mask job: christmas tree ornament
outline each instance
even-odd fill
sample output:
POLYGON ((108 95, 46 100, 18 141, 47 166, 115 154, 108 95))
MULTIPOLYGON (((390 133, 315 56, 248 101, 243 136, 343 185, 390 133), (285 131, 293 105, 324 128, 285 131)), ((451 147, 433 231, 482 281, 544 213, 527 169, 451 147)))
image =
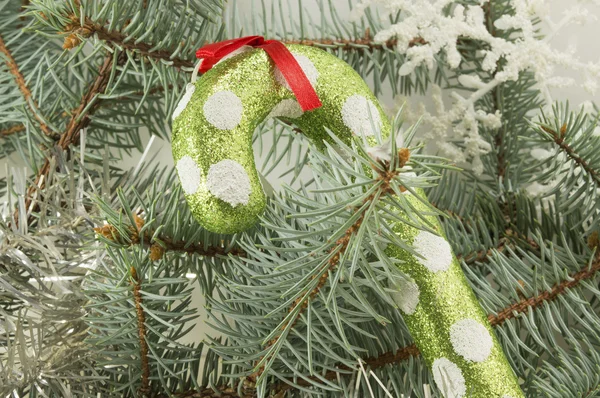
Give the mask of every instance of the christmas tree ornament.
MULTIPOLYGON (((177 170, 185 195, 194 215, 203 227, 216 233, 235 233, 249 228, 256 224, 265 207, 266 200, 254 162, 252 135, 256 127, 267 118, 278 117, 296 125, 320 148, 328 138, 326 127, 345 142, 381 133, 385 137, 391 134, 391 125, 378 102, 364 81, 349 65, 332 55, 316 48, 299 45, 286 45, 254 36, 210 45, 199 50, 201 78, 189 85, 173 116, 173 154, 177 170)), ((415 250, 417 256, 397 247, 387 248, 387 254, 399 260, 398 267, 409 278, 399 285, 394 298, 419 349, 430 367, 436 385, 445 398, 514 398, 525 397, 485 314, 466 279, 437 219, 430 217, 434 233, 399 223, 394 226, 395 232, 415 250)), ((423 192, 416 190, 419 198, 408 193, 404 195, 417 211, 426 211, 423 192)))

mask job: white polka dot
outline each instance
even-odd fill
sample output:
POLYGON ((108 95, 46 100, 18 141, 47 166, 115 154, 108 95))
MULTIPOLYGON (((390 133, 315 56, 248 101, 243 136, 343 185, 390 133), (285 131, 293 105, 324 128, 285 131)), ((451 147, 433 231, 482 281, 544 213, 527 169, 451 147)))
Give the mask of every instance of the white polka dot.
POLYGON ((200 170, 197 164, 191 157, 186 155, 180 159, 177 163, 176 167, 181 184, 183 189, 186 194, 190 195, 195 193, 198 189, 200 185, 200 170))
POLYGON ((399 306, 400 310, 406 314, 411 315, 414 313, 419 302, 420 291, 416 283, 413 281, 401 279, 397 283, 398 291, 393 294, 392 297, 395 303, 399 306))
POLYGON ((275 106, 266 118, 282 117, 297 118, 302 116, 304 112, 297 101, 292 99, 284 99, 275 106))
POLYGON ((355 134, 362 134, 366 136, 374 136, 373 126, 377 129, 381 128, 381 118, 378 109, 372 101, 360 95, 351 95, 345 102, 342 108, 342 118, 345 125, 355 134))
POLYGON ((206 185, 209 191, 216 197, 228 203, 234 207, 241 204, 245 205, 248 203, 251 190, 250 180, 244 168, 236 161, 225 159, 215 164, 211 165, 208 172, 206 185))
POLYGON ((489 357, 493 344, 491 336, 488 330, 480 323, 472 319, 467 318, 458 321, 451 326, 450 331, 450 340, 455 351, 467 360, 475 362, 483 362, 489 357))
POLYGON ((226 55, 218 61, 215 65, 217 65, 226 60, 234 57, 237 55, 245 53, 253 50, 253 47, 246 45, 243 46, 237 49, 226 55))
POLYGON ((188 104, 195 90, 195 84, 189 82, 186 86, 186 90, 174 111, 172 116, 172 120, 174 120, 181 114, 188 104))
POLYGON ((434 361, 432 368, 433 378, 438 388, 441 392, 444 398, 460 398, 465 396, 466 392, 466 386, 464 377, 459 367, 448 359, 444 358, 439 358, 434 361))
POLYGON ((453 256, 451 248, 448 242, 442 237, 438 236, 426 231, 422 231, 414 238, 413 247, 416 252, 423 257, 416 257, 419 262, 432 272, 434 273, 448 270, 453 260, 453 256))
POLYGON ((221 130, 230 130, 238 126, 241 120, 243 112, 243 106, 241 100, 233 93, 229 91, 219 91, 209 97, 203 107, 205 118, 215 127, 221 130))
MULTIPOLYGON (((313 87, 315 87, 319 76, 319 73, 313 63, 310 59, 303 55, 292 54, 298 63, 313 87)), ((291 89, 285 78, 277 66, 275 69, 275 78, 277 82, 285 87, 290 90, 291 89)))

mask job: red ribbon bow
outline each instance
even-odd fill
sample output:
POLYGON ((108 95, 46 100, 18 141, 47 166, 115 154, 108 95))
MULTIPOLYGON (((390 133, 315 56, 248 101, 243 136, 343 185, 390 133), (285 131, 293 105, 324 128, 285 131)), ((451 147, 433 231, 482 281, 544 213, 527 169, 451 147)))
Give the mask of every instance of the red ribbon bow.
POLYGON ((266 40, 261 36, 249 36, 244 38, 233 39, 206 45, 196 51, 196 57, 203 60, 200 66, 199 72, 204 73, 209 70, 220 60, 228 54, 246 45, 265 50, 279 69, 295 95, 303 111, 307 111, 321 107, 322 104, 310 82, 302 69, 292 54, 281 42, 274 40, 266 40))

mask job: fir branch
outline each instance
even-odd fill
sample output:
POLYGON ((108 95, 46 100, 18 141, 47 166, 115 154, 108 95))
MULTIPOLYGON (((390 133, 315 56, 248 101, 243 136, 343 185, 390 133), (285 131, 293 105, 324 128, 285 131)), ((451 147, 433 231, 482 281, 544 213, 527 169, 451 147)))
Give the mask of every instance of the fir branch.
MULTIPOLYGON (((463 260, 466 264, 471 265, 478 263, 485 263, 489 262, 489 258, 493 250, 502 253, 507 246, 513 248, 517 247, 519 242, 526 242, 528 249, 539 250, 539 246, 535 241, 511 228, 507 228, 499 233, 499 237, 494 245, 490 245, 490 247, 475 251, 471 251, 464 253, 457 252, 456 256, 459 260, 463 260)), ((430 202, 432 206, 449 216, 453 220, 457 221, 469 234, 476 233, 476 229, 472 227, 476 223, 471 219, 467 219, 456 212, 443 207, 436 203, 430 202)), ((443 222, 449 219, 442 217, 441 220, 443 222)))
POLYGON ((495 251, 501 253, 503 253, 507 247, 514 249, 519 246, 519 242, 526 244, 528 250, 539 251, 539 245, 532 239, 517 232, 510 228, 503 231, 495 246, 466 254, 458 254, 456 255, 459 260, 463 260, 467 264, 471 265, 479 262, 489 262, 489 256, 495 251))
MULTIPOLYGON (((170 397, 183 398, 254 398, 257 396, 254 394, 247 394, 239 395, 231 388, 224 386, 217 391, 210 388, 206 388, 200 391, 192 390, 184 392, 171 394, 170 397)), ((167 394, 157 395, 157 398, 167 398, 167 394)))
POLYGON ((546 302, 552 301, 564 293, 569 289, 577 286, 583 281, 590 279, 595 276, 600 269, 600 255, 596 255, 595 259, 590 266, 586 265, 583 269, 576 273, 571 275, 567 278, 554 286, 551 290, 542 292, 538 295, 524 299, 505 308, 496 315, 491 314, 487 317, 493 327, 501 325, 506 321, 515 317, 520 314, 526 314, 530 309, 533 310, 539 307, 546 302))
POLYGON ((39 108, 37 102, 33 97, 30 89, 27 84, 24 76, 10 50, 7 46, 1 34, 0 37, 0 52, 4 55, 6 64, 26 102, 29 109, 32 113, 35 119, 39 122, 40 128, 46 136, 56 138, 56 133, 50 130, 50 129, 39 114, 39 108))
MULTIPOLYGON (((79 19, 75 14, 66 16, 74 22, 65 27, 65 32, 70 33, 65 39, 65 48, 72 48, 79 44, 79 39, 76 39, 76 35, 80 35, 84 37, 88 37, 94 34, 101 40, 108 42, 117 47, 136 52, 143 56, 158 60, 162 60, 170 62, 175 68, 192 68, 195 63, 193 59, 187 59, 179 57, 172 57, 173 51, 165 50, 151 50, 157 46, 153 43, 149 43, 140 41, 127 41, 128 37, 121 32, 108 30, 104 25, 95 22, 87 18, 84 25, 79 25, 79 19)), ((398 41, 394 38, 382 43, 376 42, 371 38, 368 28, 364 38, 350 39, 324 39, 280 40, 285 44, 299 44, 307 46, 322 47, 330 47, 334 46, 338 49, 344 51, 362 51, 366 50, 371 51, 389 49, 394 49, 398 41)), ((418 37, 411 40, 409 44, 410 48, 417 45, 427 44, 422 38, 418 37)))
POLYGON ((150 394, 150 372, 148 354, 149 350, 146 338, 145 313, 142 306, 141 281, 137 274, 135 268, 131 267, 130 273, 131 273, 134 300, 137 316, 138 331, 140 348, 140 355, 142 375, 141 384, 139 391, 143 396, 150 394))
POLYGON ((79 25, 79 17, 73 14, 66 16, 73 22, 65 27, 65 33, 70 33, 65 39, 64 48, 72 48, 79 44, 78 34, 84 37, 89 37, 94 34, 101 40, 107 42, 111 43, 111 45, 125 50, 134 51, 142 55, 153 59, 171 62, 173 67, 180 68, 184 67, 189 68, 194 67, 194 61, 177 57, 172 57, 173 51, 169 50, 151 50, 157 46, 152 43, 140 42, 132 40, 128 41, 128 37, 119 31, 112 31, 108 29, 103 25, 95 22, 88 18, 83 25, 79 25))
POLYGON ((561 127, 560 132, 558 132, 546 126, 541 126, 542 130, 549 134, 552 138, 554 142, 566 156, 582 168, 592 179, 599 188, 600 186, 600 173, 591 167, 587 161, 574 150, 564 139, 567 127, 564 123, 561 127))
MULTIPOLYGON (((407 360, 411 357, 416 357, 420 355, 420 351, 415 344, 411 344, 400 349, 395 352, 389 352, 376 357, 371 357, 363 360, 363 364, 372 370, 380 368, 387 365, 401 362, 407 360)), ((356 369, 340 364, 335 367, 336 371, 331 370, 325 373, 323 377, 327 380, 334 380, 345 373, 338 372, 340 370, 350 372, 354 372, 356 369)), ((276 385, 273 391, 280 393, 290 390, 294 388, 291 384, 281 383, 276 385)), ((303 379, 297 382, 300 387, 308 387, 312 385, 308 380, 318 381, 321 378, 313 377, 309 377, 307 381, 303 379)))
MULTIPOLYGON (((431 206, 432 206, 451 217, 457 219, 461 224, 470 229, 470 220, 465 219, 464 217, 454 211, 450 210, 451 209, 444 208, 437 203, 433 202, 430 202, 431 206)), ((444 218, 441 218, 442 221, 444 221, 444 218)))
MULTIPOLYGON (((497 177, 504 179, 506 172, 506 157, 504 143, 504 129, 499 128, 493 138, 494 140, 494 146, 497 152, 496 155, 496 163, 497 177)), ((496 28, 494 24, 495 20, 492 9, 492 4, 488 2, 482 5, 488 31, 492 37, 497 37, 496 28)), ((490 96, 491 108, 488 113, 494 113, 501 109, 498 102, 499 92, 497 84, 490 91, 490 96)), ((500 69, 498 62, 496 65, 496 70, 500 69)), ((495 74, 491 78, 495 78, 495 74)))
POLYGON ((600 392, 600 386, 596 386, 592 387, 581 396, 581 398, 588 398, 597 397, 600 392))
MULTIPOLYGON (((91 121, 89 116, 97 110, 102 100, 98 99, 90 105, 97 95, 104 92, 109 81, 113 64, 113 54, 107 54, 99 70, 98 75, 88 88, 87 92, 83 95, 79 105, 73 113, 64 133, 60 137, 58 141, 58 147, 67 152, 72 144, 78 144, 80 132, 88 126, 91 121)), ((50 157, 47 157, 36 175, 34 184, 28 187, 25 202, 23 210, 26 211, 32 206, 36 192, 43 192, 50 169, 51 161, 50 157)), ((124 54, 120 54, 116 62, 120 63, 125 60, 124 54)), ((17 207, 13 218, 18 225, 18 213, 19 209, 17 207)), ((34 209, 38 208, 37 204, 34 209)))
POLYGON ((145 222, 139 215, 133 215, 136 222, 136 227, 129 227, 130 234, 126 237, 121 236, 117 230, 113 225, 108 224, 101 227, 94 228, 94 231, 112 243, 116 243, 124 247, 130 247, 136 245, 141 245, 150 249, 150 260, 155 261, 160 260, 166 252, 182 252, 191 255, 193 254, 205 257, 212 257, 232 255, 242 257, 246 256, 245 251, 237 247, 232 248, 229 250, 222 246, 206 246, 199 242, 191 243, 185 240, 175 240, 170 237, 162 235, 155 236, 155 230, 146 230, 141 237, 139 233, 145 222))
MULTIPOLYGON (((119 97, 114 100, 110 102, 101 102, 98 107, 109 107, 114 105, 115 103, 133 98, 139 97, 143 97, 145 95, 150 96, 154 94, 163 92, 166 89, 170 90, 174 87, 171 83, 165 87, 161 86, 158 86, 150 90, 146 93, 142 90, 119 97)), ((0 136, 4 137, 20 132, 25 131, 26 127, 23 125, 15 125, 6 128, 0 131, 0 136)), ((72 115, 78 110, 76 109, 69 112, 63 112, 62 116, 67 116, 72 115)))
MULTIPOLYGON (((346 229, 345 234, 329 249, 330 259, 323 263, 319 272, 312 276, 312 281, 320 275, 317 285, 312 289, 310 293, 296 299, 289 308, 288 313, 293 313, 295 310, 295 316, 286 321, 280 328, 280 332, 277 336, 270 340, 265 348, 267 350, 276 345, 280 338, 288 328, 292 328, 309 305, 309 301, 315 298, 328 280, 329 272, 335 270, 339 264, 349 246, 351 241, 359 230, 364 220, 366 213, 365 205, 369 204, 372 206, 381 198, 389 194, 394 194, 394 190, 391 185, 392 181, 397 177, 410 158, 410 153, 408 148, 402 148, 398 150, 398 161, 397 168, 393 168, 389 162, 381 162, 379 167, 374 166, 374 170, 378 173, 378 177, 374 180, 378 188, 374 191, 362 201, 361 205, 356 208, 353 216, 361 212, 354 223, 346 229), (300 311, 296 310, 300 305, 300 311)), ((264 364, 256 373, 250 376, 250 380, 253 382, 262 375, 265 369, 264 364)), ((267 360, 263 357, 259 360, 267 362, 274 353, 267 356, 267 360)))
MULTIPOLYGON (((350 39, 321 39, 281 40, 285 44, 299 44, 307 46, 322 47, 330 47, 334 46, 338 49, 343 51, 364 50, 372 51, 377 50, 394 49, 398 43, 395 37, 384 42, 375 42, 370 36, 368 28, 364 38, 350 39)), ((409 43, 409 47, 426 44, 426 41, 419 37, 415 37, 409 43)))
POLYGON ((494 251, 502 253, 506 247, 509 242, 506 237, 500 238, 495 246, 488 249, 484 249, 477 251, 465 254, 456 254, 457 259, 465 262, 466 264, 471 265, 477 263, 488 262, 491 255, 494 251))
MULTIPOLYGON (((150 246, 151 249, 158 250, 181 252, 189 254, 194 254, 205 257, 212 257, 232 255, 243 257, 247 254, 241 248, 232 248, 231 250, 227 250, 223 247, 217 246, 208 246, 204 247, 201 243, 194 243, 190 244, 186 241, 173 241, 167 237, 160 237, 161 242, 164 244, 164 248, 158 249, 156 248, 161 246, 155 243, 150 246)), ((155 261, 162 257, 151 254, 151 259, 155 261)))

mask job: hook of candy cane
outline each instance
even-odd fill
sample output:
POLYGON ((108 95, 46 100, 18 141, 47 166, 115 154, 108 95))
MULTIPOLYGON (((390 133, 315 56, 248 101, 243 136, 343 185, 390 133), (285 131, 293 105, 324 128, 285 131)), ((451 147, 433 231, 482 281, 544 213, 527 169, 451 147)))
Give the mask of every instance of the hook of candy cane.
MULTIPOLYGON (((264 209, 266 201, 254 162, 252 136, 255 129, 265 118, 280 117, 296 125, 320 148, 329 137, 325 128, 331 129, 342 141, 351 142, 353 134, 371 136, 378 131, 389 137, 391 127, 377 100, 363 80, 349 65, 332 55, 315 48, 290 44, 289 49, 322 102, 322 107, 305 112, 297 101, 286 80, 264 50, 240 47, 232 57, 215 65, 188 89, 174 113, 172 145, 176 167, 185 195, 194 215, 203 227, 216 233, 233 233, 245 230, 256 224, 264 209)), ((471 397, 476 398, 522 398, 523 394, 491 327, 443 233, 438 220, 431 217, 436 234, 398 223, 394 227, 396 232, 413 247, 418 256, 396 247, 387 248, 387 254, 399 260, 399 268, 409 278, 398 284, 394 298, 417 345, 430 367, 436 385, 445 398, 471 397)), ((406 195, 416 209, 427 210, 419 198, 406 195)))
POLYGON ((329 139, 325 127, 334 128, 338 136, 349 143, 353 131, 372 135, 371 115, 377 127, 389 132, 390 125, 368 87, 346 63, 322 51, 300 46, 301 51, 292 52, 308 81, 315 88, 322 103, 326 101, 327 105, 305 112, 300 105, 282 73, 274 67, 270 56, 264 51, 250 47, 240 47, 232 57, 216 64, 195 83, 188 84, 184 95, 173 115, 173 152, 182 186, 195 216, 206 229, 222 233, 233 233, 245 230, 256 224, 266 202, 255 165, 251 142, 254 129, 267 117, 282 117, 296 124, 317 144, 329 139))

